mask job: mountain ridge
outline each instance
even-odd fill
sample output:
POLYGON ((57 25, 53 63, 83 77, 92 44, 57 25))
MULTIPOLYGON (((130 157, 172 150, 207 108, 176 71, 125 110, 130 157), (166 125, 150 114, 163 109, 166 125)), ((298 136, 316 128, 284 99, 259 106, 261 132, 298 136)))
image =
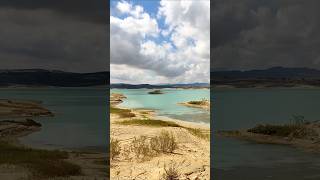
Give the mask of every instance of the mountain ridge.
POLYGON ((33 69, 13 69, 11 70, 6 69, 0 70, 0 87, 17 86, 46 86, 69 87, 79 87, 100 86, 109 84, 110 72, 107 71, 101 72, 79 73, 75 72, 68 72, 57 70, 33 69))

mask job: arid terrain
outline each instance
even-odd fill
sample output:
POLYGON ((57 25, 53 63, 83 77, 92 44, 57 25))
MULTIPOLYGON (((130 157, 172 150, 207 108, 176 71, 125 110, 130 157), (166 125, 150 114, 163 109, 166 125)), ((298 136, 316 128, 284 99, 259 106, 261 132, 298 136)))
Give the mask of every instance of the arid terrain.
MULTIPOLYGON (((111 179, 119 179, 123 180, 130 179, 146 179, 150 180, 157 179, 166 179, 169 177, 175 177, 181 179, 210 179, 210 132, 209 127, 202 125, 166 118, 161 118, 156 116, 156 112, 152 110, 142 109, 126 109, 117 107, 116 103, 111 103, 111 148, 110 152, 111 162, 111 179)), ((125 96, 117 94, 112 94, 110 101, 121 103, 125 96)))

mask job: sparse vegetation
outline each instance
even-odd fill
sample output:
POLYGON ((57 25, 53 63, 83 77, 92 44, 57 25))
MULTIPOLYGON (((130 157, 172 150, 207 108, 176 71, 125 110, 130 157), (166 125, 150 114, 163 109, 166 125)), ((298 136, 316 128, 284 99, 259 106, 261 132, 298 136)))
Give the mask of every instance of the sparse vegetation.
POLYGON ((118 123, 118 124, 125 125, 139 125, 144 126, 163 127, 178 127, 183 128, 189 131, 193 135, 203 139, 210 139, 210 133, 205 133, 201 131, 203 130, 196 128, 190 128, 182 126, 174 122, 160 120, 148 119, 133 119, 131 120, 127 120, 119 122, 118 123))
POLYGON ((144 161, 156 154, 152 151, 150 144, 150 142, 146 136, 140 136, 139 138, 135 137, 131 144, 130 148, 131 152, 133 152, 135 154, 136 158, 142 161, 144 161))
POLYGON ((112 160, 119 156, 120 154, 121 149, 119 141, 115 139, 111 138, 110 145, 110 156, 111 160, 112 160))
POLYGON ((147 126, 164 127, 181 127, 181 126, 174 122, 165 121, 161 120, 149 119, 130 119, 132 120, 127 120, 119 122, 118 123, 118 124, 127 125, 138 125, 147 126))
POLYGON ((164 171, 164 172, 162 176, 162 180, 179 180, 180 174, 178 170, 178 168, 176 164, 176 163, 171 162, 171 163, 167 169, 165 164, 164 171))
POLYGON ((167 131, 162 131, 158 136, 152 137, 143 136, 135 137, 134 138, 128 146, 124 147, 123 155, 125 159, 130 160, 133 158, 137 159, 137 160, 142 162, 143 161, 149 160, 149 159, 162 153, 173 153, 178 147, 176 140, 172 134, 167 131))
POLYGON ((155 137, 152 137, 150 141, 151 149, 159 153, 173 153, 174 150, 177 149, 178 146, 175 138, 172 133, 170 133, 167 131, 161 131, 160 135, 155 137))
POLYGON ((110 107, 110 113, 113 113, 118 115, 122 118, 131 118, 135 117, 135 114, 133 113, 132 112, 130 109, 123 109, 111 106, 110 107))
POLYGON ((248 132, 252 132, 253 133, 269 135, 280 136, 287 137, 291 134, 301 128, 299 127, 301 126, 289 125, 271 125, 268 124, 264 125, 258 125, 255 127, 248 130, 248 132))
POLYGON ((187 102, 190 104, 197 105, 207 105, 208 104, 208 100, 204 99, 200 100, 202 101, 191 101, 187 102))
POLYGON ((185 130, 186 129, 192 134, 195 136, 199 137, 200 138, 209 140, 210 138, 210 133, 204 133, 201 129, 197 128, 187 128, 186 126, 185 130))
POLYGON ((306 126, 310 123, 304 119, 304 116, 293 116, 292 122, 288 124, 278 125, 272 125, 268 124, 264 125, 258 125, 255 127, 248 130, 248 132, 260 134, 278 136, 284 137, 301 138, 306 138, 314 136, 317 136, 317 133, 312 129, 306 126))
POLYGON ((8 142, 0 141, 0 164, 8 164, 22 166, 27 168, 31 171, 33 176, 36 177, 46 178, 53 177, 66 177, 74 175, 81 175, 81 170, 80 166, 65 161, 68 157, 68 152, 60 151, 55 150, 55 151, 33 149, 21 146, 14 145, 8 142))

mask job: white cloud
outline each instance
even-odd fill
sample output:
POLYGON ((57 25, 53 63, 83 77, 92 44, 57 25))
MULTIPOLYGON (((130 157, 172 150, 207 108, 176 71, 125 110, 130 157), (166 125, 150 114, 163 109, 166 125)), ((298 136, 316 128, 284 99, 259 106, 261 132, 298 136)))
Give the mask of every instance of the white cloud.
POLYGON ((118 2, 116 7, 117 7, 118 10, 122 13, 129 13, 132 7, 130 3, 129 5, 129 3, 125 1, 120 1, 122 2, 118 2))
POLYGON ((140 83, 164 83, 168 82, 175 83, 209 82, 210 76, 210 1, 167 1, 161 0, 157 18, 153 18, 140 6, 135 6, 124 1, 117 3, 121 12, 125 12, 129 15, 123 19, 112 16, 110 17, 111 33, 110 37, 111 41, 111 83, 121 80, 125 81, 138 79, 140 83), (160 42, 149 38, 150 36, 159 37, 161 34, 168 37, 160 42), (157 20, 164 18, 166 27, 159 28, 157 20), (121 77, 126 68, 128 72, 136 75, 128 75, 126 80, 121 77), (138 75, 137 77, 129 78, 138 75))

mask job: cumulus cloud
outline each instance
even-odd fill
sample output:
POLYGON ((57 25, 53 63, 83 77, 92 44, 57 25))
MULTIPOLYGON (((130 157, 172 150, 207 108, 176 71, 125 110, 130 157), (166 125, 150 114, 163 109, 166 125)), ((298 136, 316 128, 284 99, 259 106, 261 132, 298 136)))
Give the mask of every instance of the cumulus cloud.
POLYGON ((271 0, 272 1, 259 2, 252 0, 237 1, 229 0, 218 0, 214 2, 213 15, 213 31, 214 37, 212 41, 213 45, 213 59, 212 68, 235 69, 255 69, 266 68, 274 66, 299 67, 305 67, 320 68, 319 60, 320 34, 319 36, 320 21, 319 23, 320 14, 316 7, 320 5, 320 1, 289 1, 285 0, 281 1, 271 0))
MULTIPOLYGON (((209 1, 160 1, 160 5, 156 17, 152 17, 144 10, 142 6, 131 4, 125 1, 119 1, 116 6, 120 13, 127 14, 124 18, 111 15, 110 19, 111 71, 111 82, 118 82, 122 79, 130 83, 130 79, 119 78, 121 69, 121 68, 136 69, 129 72, 140 72, 140 79, 131 78, 132 82, 143 83, 176 83, 205 82, 209 82, 210 44, 210 10, 209 1), (163 19, 165 25, 160 27, 159 22, 163 19)), ((134 77, 129 75, 127 77, 134 77)))

